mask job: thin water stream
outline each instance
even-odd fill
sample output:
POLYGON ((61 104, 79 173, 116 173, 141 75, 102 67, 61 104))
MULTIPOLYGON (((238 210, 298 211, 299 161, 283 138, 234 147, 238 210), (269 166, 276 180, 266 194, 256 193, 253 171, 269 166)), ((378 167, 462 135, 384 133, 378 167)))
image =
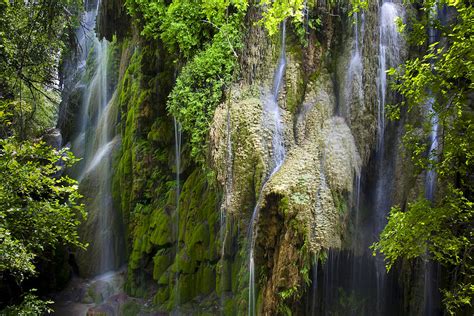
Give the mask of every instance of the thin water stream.
MULTIPOLYGON (((434 97, 429 97, 427 104, 427 115, 430 123, 430 127, 428 157, 432 162, 426 171, 425 186, 425 198, 434 204, 437 177, 436 170, 434 169, 432 164, 436 162, 438 147, 438 132, 439 127, 437 114, 433 107, 436 101, 434 97)), ((440 296, 439 289, 440 265, 426 258, 429 258, 429 254, 427 250, 426 257, 423 261, 423 286, 424 308, 423 306, 424 315, 430 316, 439 314, 439 308, 440 296)), ((440 40, 439 35, 433 27, 428 30, 428 43, 432 44, 440 40)), ((430 13, 430 19, 434 20, 438 18, 439 3, 436 1, 433 6, 430 13)), ((432 71, 434 71, 434 64, 431 62, 432 71)), ((441 15, 440 20, 444 19, 441 15)))
POLYGON ((380 8, 379 25, 379 57, 378 80, 378 108, 377 112, 378 142, 378 151, 383 151, 382 148, 384 146, 385 120, 385 111, 387 95, 387 70, 399 64, 400 60, 401 37, 397 27, 396 20, 402 16, 399 8, 395 3, 385 0, 380 8))
POLYGON ((180 244, 179 217, 180 207, 180 196, 181 190, 180 185, 181 163, 181 150, 182 132, 181 125, 174 116, 173 119, 174 128, 175 150, 175 175, 176 179, 175 190, 175 215, 173 225, 173 230, 175 237, 175 260, 176 264, 175 283, 175 289, 174 287, 175 294, 175 306, 178 307, 180 303, 179 278, 179 268, 178 263, 180 262, 179 258, 180 244))
POLYGON ((286 67, 286 25, 283 21, 281 28, 281 48, 279 61, 276 70, 271 95, 267 97, 264 103, 264 124, 269 124, 272 131, 272 164, 271 171, 264 181, 260 190, 258 200, 253 211, 249 228, 249 239, 250 243, 249 258, 249 302, 248 315, 256 315, 256 309, 255 269, 254 254, 254 250, 256 238, 256 222, 262 201, 264 188, 273 175, 279 170, 285 159, 285 149, 283 136, 284 132, 284 128, 280 112, 280 108, 278 104, 278 97, 286 67))

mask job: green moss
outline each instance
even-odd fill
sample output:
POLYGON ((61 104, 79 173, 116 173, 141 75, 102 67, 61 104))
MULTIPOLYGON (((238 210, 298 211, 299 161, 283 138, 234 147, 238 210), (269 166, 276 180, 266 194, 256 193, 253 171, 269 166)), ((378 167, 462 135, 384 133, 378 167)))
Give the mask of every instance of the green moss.
POLYGON ((168 270, 164 272, 158 280, 158 285, 168 285, 169 283, 170 278, 170 274, 169 269, 168 270))
POLYGON ((244 14, 234 14, 228 17, 228 22, 223 25, 208 46, 196 54, 193 58, 183 69, 177 79, 176 84, 170 95, 168 105, 169 110, 181 123, 184 131, 190 135, 191 154, 194 159, 205 166, 206 142, 209 129, 209 123, 212 119, 215 109, 223 100, 225 90, 232 80, 237 64, 235 50, 241 46, 242 34, 240 30, 240 24, 244 14))
POLYGON ((121 47, 117 41, 115 36, 112 41, 108 43, 107 56, 107 74, 109 86, 109 92, 113 91, 117 84, 118 74, 120 63, 120 59, 121 47))
POLYGON ((138 315, 141 310, 141 305, 134 301, 129 301, 124 304, 122 308, 121 315, 126 316, 133 316, 138 315))
MULTIPOLYGON (((121 120, 118 127, 121 131, 122 141, 120 152, 116 160, 112 191, 114 199, 120 207, 127 227, 127 242, 130 250, 128 276, 126 283, 126 291, 132 295, 143 297, 150 295, 150 288, 156 288, 153 298, 154 304, 172 310, 176 303, 175 296, 179 294, 179 304, 189 303, 198 297, 205 297, 214 292, 216 287, 216 264, 220 256, 219 229, 219 190, 210 181, 202 165, 196 166, 196 159, 191 158, 190 133, 185 130, 182 136, 181 165, 181 188, 179 213, 175 212, 176 196, 174 134, 172 119, 168 114, 165 105, 170 87, 172 73, 166 64, 155 68, 154 60, 159 60, 161 47, 154 49, 152 44, 147 43, 135 49, 127 66, 120 64, 120 71, 123 75, 118 84, 116 100, 121 120), (177 239, 174 233, 176 223, 180 233, 177 239), (179 253, 174 257, 174 250, 178 245, 179 253), (180 280, 175 284, 178 274, 180 280)), ((208 108, 206 113, 212 116, 213 108, 208 108)), ((222 90, 218 89, 212 93, 222 94, 222 90)), ((231 269, 230 260, 227 268, 231 269)), ((231 285, 226 285, 226 292, 231 285)))
POLYGON ((224 315, 236 315, 237 313, 236 305, 235 304, 235 300, 231 299, 226 299, 224 303, 224 307, 223 312, 224 310, 224 315))
POLYGON ((209 228, 207 224, 202 223, 197 225, 193 230, 189 230, 191 234, 191 237, 187 245, 190 251, 190 255, 193 259, 201 261, 204 259, 205 251, 209 243, 209 228))
POLYGON ((195 277, 196 276, 192 275, 185 274, 180 276, 178 280, 179 304, 182 304, 187 302, 191 300, 195 295, 195 277))
POLYGON ((339 212, 341 215, 347 214, 348 210, 348 205, 347 201, 342 194, 334 191, 332 191, 333 200, 336 208, 339 212))
POLYGON ((195 272, 197 266, 197 262, 187 254, 187 252, 185 248, 181 248, 179 253, 177 257, 176 258, 171 270, 174 273, 184 273, 191 274, 195 272))
POLYGON ((151 217, 151 221, 150 227, 152 231, 151 233, 150 242, 156 245, 160 246, 164 246, 168 244, 171 244, 172 240, 171 223, 170 216, 166 215, 163 210, 157 210, 153 212, 151 217))
POLYGON ((279 200, 279 206, 278 204, 279 212, 282 214, 286 214, 288 212, 290 200, 288 196, 285 196, 279 200))
POLYGON ((153 279, 155 280, 159 280, 160 278, 164 273, 170 265, 171 261, 169 255, 162 251, 163 252, 158 252, 153 258, 154 265, 153 274, 153 279))
POLYGON ((214 291, 216 283, 216 277, 214 268, 209 265, 204 265, 198 270, 196 280, 196 286, 197 294, 202 295, 207 295, 214 291))
POLYGON ((223 261, 222 266, 220 272, 216 277, 216 287, 218 296, 223 296, 227 293, 235 292, 238 283, 237 274, 238 270, 236 265, 231 260, 227 259, 223 261))
POLYGON ((292 78, 297 81, 295 83, 294 81, 295 86, 290 88, 291 87, 287 87, 286 100, 286 106, 287 110, 294 114, 295 114, 299 107, 302 103, 305 95, 305 92, 306 84, 301 73, 292 78))
POLYGON ((164 287, 162 287, 159 289, 154 297, 153 302, 158 305, 165 305, 168 301, 172 302, 172 300, 170 300, 170 287, 168 286, 164 287))

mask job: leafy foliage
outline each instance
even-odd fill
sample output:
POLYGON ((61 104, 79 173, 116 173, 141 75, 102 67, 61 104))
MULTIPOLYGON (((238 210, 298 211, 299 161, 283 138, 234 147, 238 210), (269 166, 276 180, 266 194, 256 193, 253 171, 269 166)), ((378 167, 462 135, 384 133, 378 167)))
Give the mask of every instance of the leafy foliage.
POLYGON ((368 4, 369 4, 367 0, 351 0, 352 8, 353 9, 349 12, 352 14, 359 12, 362 10, 364 10, 368 9, 368 4))
POLYGON ((0 172, 3 176, 0 185, 0 240, 2 240, 0 262, 0 272, 13 274, 20 282, 27 275, 35 272, 34 265, 34 260, 49 248, 53 248, 60 244, 76 246, 82 248, 86 246, 79 241, 77 229, 81 219, 86 215, 82 205, 78 202, 80 197, 77 188, 76 181, 66 176, 59 177, 58 172, 65 166, 71 165, 75 160, 70 152, 65 149, 58 151, 54 150, 42 143, 18 142, 12 138, 0 140, 0 172))
MULTIPOLYGON (((77 160, 66 150, 55 150, 41 142, 29 140, 54 124, 59 98, 60 83, 58 73, 61 54, 71 47, 73 30, 78 26, 79 16, 82 10, 82 0, 62 0, 14 1, 0 0, 0 172, 2 179, 0 186, 0 277, 4 281, 14 279, 20 286, 24 279, 40 272, 39 266, 47 260, 50 253, 60 245, 84 248, 84 244, 79 241, 77 230, 79 223, 86 215, 79 199, 76 181, 61 175, 61 170, 77 160)), ((38 315, 47 312, 50 302, 42 302, 31 292, 24 295, 22 304, 2 310, 1 314, 14 315, 38 315)), ((4 290, 10 286, 5 281, 4 290)))
POLYGON ((208 4, 213 1, 207 1, 206 7, 199 1, 185 0, 173 1, 170 3, 164 1, 140 0, 127 0, 126 5, 130 14, 137 19, 138 23, 142 23, 143 28, 141 34, 147 38, 154 39, 161 39, 170 52, 189 58, 198 50, 211 38, 212 30, 212 26, 205 22, 207 14, 204 10, 209 8, 210 12, 217 13, 213 7, 208 4))
POLYGON ((52 310, 49 306, 54 302, 50 301, 44 301, 40 299, 34 294, 35 290, 33 289, 24 295, 22 303, 18 305, 8 307, 1 311, 2 315, 11 316, 34 316, 41 315, 52 312, 52 310))
POLYGON ((198 53, 189 64, 184 67, 169 98, 168 107, 171 113, 181 122, 184 131, 191 135, 192 156, 200 160, 204 160, 204 152, 203 148, 215 108, 223 99, 224 91, 233 78, 233 73, 237 63, 234 49, 239 48, 240 42, 240 33, 234 25, 230 24, 226 24, 220 30, 211 44, 204 50, 198 53))
MULTIPOLYGON (((190 52, 189 49, 199 47, 199 43, 202 43, 210 39, 209 35, 212 34, 212 30, 206 29, 206 21, 218 26, 223 25, 227 17, 231 16, 233 12, 246 12, 249 5, 248 0, 202 0, 198 1, 184 0, 173 0, 168 6, 165 0, 156 1, 148 0, 127 0, 126 5, 130 14, 136 18, 138 23, 142 23, 142 35, 151 38, 162 38, 165 44, 180 41, 183 45, 178 45, 182 52, 190 52)), ((291 19, 297 23, 301 23, 303 19, 303 12, 305 4, 305 0, 263 0, 259 4, 263 9, 263 17, 261 22, 272 36, 278 32, 280 24, 287 19, 291 19)))
POLYGON ((414 259, 428 255, 430 259, 439 262, 449 271, 454 286, 443 290, 445 307, 450 314, 455 314, 462 308, 472 305, 472 299, 474 292, 474 265, 473 258, 474 242, 473 177, 474 133, 472 99, 474 68, 474 11, 469 1, 460 1, 447 0, 438 2, 439 9, 445 4, 450 10, 455 10, 455 15, 446 21, 441 21, 434 16, 435 1, 423 1, 420 12, 422 16, 408 24, 413 29, 408 40, 411 44, 425 49, 425 54, 421 56, 414 56, 397 70, 393 69, 388 72, 394 79, 393 88, 404 96, 404 101, 391 109, 391 118, 400 118, 401 107, 406 107, 409 112, 422 112, 429 104, 432 109, 429 114, 430 121, 438 124, 442 133, 437 133, 439 146, 430 152, 425 134, 432 134, 433 127, 430 123, 423 126, 407 126, 404 142, 406 149, 419 171, 433 169, 438 176, 439 198, 433 202, 421 198, 410 204, 405 211, 398 208, 392 209, 388 224, 380 236, 380 241, 373 245, 373 249, 385 254, 388 269, 400 258, 414 259), (431 35, 436 32, 440 35, 440 40, 436 41, 431 35))
MULTIPOLYGON (((87 246, 80 241, 77 230, 81 222, 86 216, 83 205, 78 202, 81 197, 77 191, 76 181, 64 176, 60 176, 61 169, 77 161, 67 149, 57 151, 42 143, 35 143, 28 141, 19 142, 14 138, 0 139, 0 172, 2 179, 0 186, 0 277, 12 276, 19 285, 24 279, 37 273, 37 265, 42 261, 46 260, 49 252, 60 245, 83 248, 87 246)), ((48 311, 49 302, 40 301, 33 293, 29 293, 23 298, 23 303, 17 306, 12 306, 1 312, 7 315, 38 315, 48 311)))
POLYGON ((287 19, 290 18, 295 24, 302 25, 303 19, 303 12, 305 1, 303 0, 278 0, 272 1, 268 0, 263 0, 260 4, 268 8, 263 13, 263 18, 261 22, 265 27, 271 36, 278 33, 280 24, 287 19))
POLYGON ((177 78, 176 83, 169 97, 167 106, 169 111, 181 124, 183 129, 190 137, 192 156, 199 162, 204 162, 206 137, 214 111, 218 104, 223 101, 225 90, 233 78, 237 63, 237 54, 242 44, 242 24, 247 5, 246 0, 205 0, 201 1, 181 0, 176 0, 169 3, 144 0, 128 0, 126 4, 129 12, 138 19, 143 19, 142 34, 148 38, 160 39, 169 52, 175 55, 179 65, 184 64, 177 78))
POLYGON ((26 138, 28 130, 44 127, 45 123, 52 123, 51 113, 54 112, 54 107, 58 102, 58 66, 61 53, 65 48, 65 42, 70 39, 68 35, 78 23, 78 16, 82 2, 78 0, 69 0, 51 1, 47 0, 29 1, 13 1, 1 0, 0 5, 0 84, 2 107, 8 106, 17 119, 14 125, 20 137, 26 138))
MULTIPOLYGON (((247 0, 202 0, 198 1, 184 0, 175 0, 170 2, 146 0, 126 0, 127 11, 136 19, 136 23, 142 28, 141 34, 150 39, 160 39, 169 52, 175 55, 180 64, 185 64, 176 80, 176 84, 169 97, 168 108, 171 114, 177 118, 182 125, 184 131, 189 135, 192 149, 191 154, 196 160, 202 163, 205 159, 205 150, 207 133, 214 111, 218 104, 224 100, 224 93, 235 76, 238 53, 242 46, 243 20, 249 4, 247 0)), ((290 17, 303 31, 303 16, 304 0, 279 0, 273 1, 265 0, 259 4, 264 8, 262 23, 271 35, 277 32, 282 21, 290 17)))

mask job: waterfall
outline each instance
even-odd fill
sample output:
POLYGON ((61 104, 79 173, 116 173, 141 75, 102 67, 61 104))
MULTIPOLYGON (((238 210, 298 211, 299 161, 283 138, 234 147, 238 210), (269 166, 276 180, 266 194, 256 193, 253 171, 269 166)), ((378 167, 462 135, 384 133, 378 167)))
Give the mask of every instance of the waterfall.
POLYGON ((221 308, 224 309, 225 301, 226 283, 231 274, 225 272, 226 261, 225 254, 225 250, 227 234, 227 212, 229 211, 232 199, 233 181, 233 162, 232 139, 231 110, 229 101, 227 105, 226 124, 226 154, 225 158, 226 162, 225 194, 225 199, 222 203, 220 209, 220 222, 219 239, 221 244, 220 263, 221 261, 220 272, 220 285, 222 290, 222 294, 219 299, 221 308))
POLYGON ((225 198, 224 205, 221 209, 220 214, 220 236, 222 247, 222 256, 224 252, 224 235, 226 223, 226 210, 228 209, 231 202, 232 195, 233 177, 232 171, 233 163, 232 140, 232 132, 231 119, 230 106, 227 107, 226 122, 226 144, 227 148, 226 153, 226 171, 225 194, 225 198))
POLYGON ((180 171, 181 163, 181 137, 182 139, 181 124, 175 119, 177 118, 173 118, 174 127, 175 149, 175 169, 176 183, 175 188, 176 192, 175 203, 176 204, 175 211, 178 212, 179 210, 180 198, 179 200, 180 192, 180 177, 181 169, 180 171))
MULTIPOLYGON (((435 102, 433 98, 428 99, 428 114, 430 121, 431 128, 429 140, 429 149, 428 156, 431 161, 436 161, 436 154, 438 146, 438 118, 436 113, 433 109, 433 103, 435 102)), ((434 196, 436 181, 436 172, 433 167, 434 166, 429 166, 429 169, 427 170, 425 184, 425 196, 427 200, 432 201, 434 200, 434 196)))
POLYGON ((272 131, 272 164, 271 171, 264 181, 260 190, 258 200, 253 211, 249 227, 249 239, 250 243, 249 258, 249 300, 248 315, 256 315, 255 306, 255 273, 254 250, 256 238, 255 226, 263 196, 263 191, 266 184, 271 178, 280 168, 285 158, 285 151, 283 135, 284 135, 284 128, 281 117, 280 110, 278 103, 278 97, 286 67, 286 25, 284 21, 281 26, 281 48, 279 60, 274 77, 273 87, 271 93, 265 100, 264 105, 264 116, 270 120, 264 120, 264 124, 272 124, 268 126, 272 131))
POLYGON ((75 170, 79 181, 79 186, 86 199, 86 206, 89 216, 83 232, 84 237, 90 244, 87 253, 78 254, 79 267, 88 275, 95 275, 117 269, 123 261, 123 237, 121 233, 121 219, 117 217, 113 206, 111 185, 112 177, 112 154, 120 142, 120 137, 115 135, 114 127, 116 119, 116 113, 111 101, 112 96, 109 92, 108 55, 108 44, 106 40, 99 41, 93 29, 95 23, 99 2, 97 6, 87 5, 88 10, 83 17, 83 26, 78 32, 80 52, 76 72, 81 78, 75 88, 83 90, 79 121, 79 130, 75 132, 76 136, 72 143, 72 149, 78 157, 82 157, 82 161, 75 170))
MULTIPOLYGON (((345 91, 345 103, 349 105, 354 97, 361 103, 364 103, 363 75, 362 53, 360 47, 360 41, 362 45, 363 43, 364 28, 365 16, 363 12, 361 15, 361 22, 359 26, 359 13, 355 11, 353 25, 354 37, 353 46, 351 54, 351 59, 349 63, 349 68, 347 72, 345 91)), ((355 224, 357 229, 358 222, 359 210, 360 186, 361 178, 360 171, 356 173, 356 206, 354 210, 356 215, 356 219, 355 224)))
POLYGON ((179 305, 180 301, 179 294, 179 268, 178 264, 180 260, 179 259, 179 251, 180 249, 179 244, 180 240, 179 231, 179 226, 180 196, 180 184, 181 162, 181 148, 182 132, 181 125, 174 116, 173 118, 174 128, 175 150, 175 175, 176 179, 175 190, 175 215, 173 228, 176 240, 175 259, 176 264, 175 285, 175 308, 179 305))
POLYGON ((311 269, 312 273, 312 281, 311 285, 310 294, 311 301, 309 305, 309 315, 316 315, 318 306, 317 305, 318 277, 318 271, 319 253, 313 255, 312 260, 312 265, 311 269))
MULTIPOLYGON (((400 61, 400 51, 403 45, 395 23, 396 18, 403 16, 399 6, 391 2, 383 2, 379 8, 379 55, 377 67, 377 94, 378 98, 377 119, 377 145, 373 155, 374 163, 362 171, 356 171, 352 201, 351 222, 351 238, 349 246, 344 250, 329 249, 328 258, 321 268, 323 277, 319 279, 321 290, 320 305, 314 315, 324 314, 351 315, 399 315, 402 308, 400 300, 400 288, 393 274, 387 274, 382 256, 373 257, 370 246, 378 237, 386 224, 386 218, 391 206, 391 198, 394 181, 394 173, 397 156, 392 150, 397 147, 397 126, 394 124, 387 128, 385 122, 385 105, 388 98, 386 70, 397 65, 400 61)), ((361 14, 354 14, 352 51, 345 78, 344 99, 349 113, 359 110, 353 106, 366 106, 363 78, 364 67, 362 55, 365 16, 361 14)))
POLYGON ((273 168, 270 177, 280 168, 284 160, 285 154, 285 149, 283 136, 284 134, 284 127, 282 121, 280 108, 278 104, 278 97, 286 67, 285 43, 286 35, 286 25, 283 21, 281 32, 281 51, 278 66, 274 78, 272 93, 271 97, 264 102, 264 115, 267 115, 272 119, 268 121, 264 120, 264 123, 269 122, 273 123, 272 147, 273 151, 273 168))
MULTIPOLYGON (((435 101, 434 97, 429 97, 427 104, 428 116, 430 121, 431 129, 429 141, 429 149, 428 156, 431 161, 435 161, 438 144, 437 135, 438 137, 438 117, 436 112, 433 108, 435 101)), ((429 201, 433 201, 436 181, 436 173, 433 167, 430 165, 426 175, 425 190, 425 196, 429 201)), ((428 43, 432 44, 439 40, 439 36, 434 28, 430 27, 428 31, 428 43)), ((436 2, 431 9, 430 16, 430 20, 435 20, 438 16, 438 2, 436 2)), ((432 72, 434 67, 431 60, 431 64, 432 72)))
POLYGON ((401 38, 397 29, 396 20, 397 18, 401 17, 400 13, 396 4, 384 1, 380 9, 379 22, 379 52, 378 85, 378 107, 377 116, 378 140, 377 144, 380 151, 384 144, 385 122, 385 111, 387 92, 387 76, 386 71, 391 67, 398 65, 400 61, 400 56, 399 52, 401 47, 401 38))
POLYGON ((355 193, 354 198, 355 202, 353 207, 354 215, 354 244, 358 244, 359 239, 358 234, 360 226, 360 212, 361 180, 361 174, 360 170, 356 173, 355 184, 355 193))
MULTIPOLYGON (((384 2, 380 8, 379 17, 379 41, 378 98, 377 125, 378 130, 377 137, 377 150, 375 155, 376 163, 376 170, 377 178, 375 182, 376 187, 375 191, 374 212, 374 224, 372 229, 372 233, 376 239, 381 233, 387 222, 387 216, 390 210, 391 204, 391 194, 393 186, 393 166, 396 155, 391 154, 390 148, 384 148, 386 123, 385 122, 385 109, 387 98, 387 70, 391 67, 397 66, 400 62, 400 51, 402 47, 401 37, 398 31, 396 23, 396 19, 401 17, 401 13, 397 5, 392 2, 384 2)), ((377 299, 376 312, 381 314, 386 308, 386 301, 390 295, 387 282, 387 273, 383 256, 379 255, 375 257, 376 295, 377 299)))
MULTIPOLYGON (((433 203, 436 186, 437 173, 432 164, 437 159, 438 139, 438 117, 436 111, 432 108, 436 101, 434 97, 429 97, 427 104, 427 110, 430 123, 429 146, 428 156, 430 163, 426 172, 425 185, 425 198, 429 201, 433 203)), ((423 280, 424 284, 423 288, 424 306, 424 314, 429 316, 436 314, 435 310, 439 307, 440 298, 438 289, 439 287, 438 283, 440 274, 439 270, 441 266, 426 258, 423 261, 423 280)), ((439 36, 434 28, 432 26, 428 31, 428 43, 431 44, 439 40, 439 36)), ((431 21, 438 18, 438 2, 436 2, 429 13, 431 21)), ((426 253, 426 257, 430 257, 428 251, 426 253)), ((435 66, 431 65, 433 71, 435 66)))
POLYGON ((353 34, 354 38, 352 43, 351 56, 345 78, 343 90, 343 102, 345 105, 343 114, 337 109, 337 115, 341 115, 349 121, 354 111, 358 111, 358 108, 363 107, 364 100, 363 73, 364 72, 362 58, 361 44, 363 44, 365 17, 364 13, 362 13, 359 19, 359 13, 355 12, 353 16, 353 34))

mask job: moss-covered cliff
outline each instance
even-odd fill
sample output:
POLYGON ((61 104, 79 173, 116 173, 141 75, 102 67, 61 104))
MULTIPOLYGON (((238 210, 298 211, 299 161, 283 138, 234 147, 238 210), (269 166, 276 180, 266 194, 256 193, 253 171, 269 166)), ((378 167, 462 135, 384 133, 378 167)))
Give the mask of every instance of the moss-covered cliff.
MULTIPOLYGON (((283 112, 285 146, 288 154, 282 167, 261 190, 262 185, 269 174, 272 152, 271 131, 265 128, 263 106, 265 95, 271 86, 279 48, 278 37, 269 37, 263 27, 255 24, 261 17, 261 9, 251 6, 246 15, 240 18, 240 28, 246 30, 243 45, 231 48, 238 58, 231 85, 222 86, 221 106, 209 109, 208 134, 203 136, 207 146, 197 152, 197 130, 201 123, 193 120, 183 122, 183 144, 180 148, 179 184, 176 177, 175 129, 169 107, 169 96, 177 79, 181 89, 187 88, 180 74, 199 60, 180 57, 163 42, 138 35, 140 24, 132 23, 122 9, 105 1, 100 6, 99 32, 110 40, 115 32, 121 56, 114 57, 118 66, 118 77, 113 102, 119 110, 117 127, 121 136, 121 145, 114 158, 113 192, 114 202, 124 220, 128 259, 128 273, 126 288, 131 295, 152 298, 155 305, 167 310, 193 308, 210 311, 219 306, 228 312, 244 313, 247 308, 248 266, 248 232, 251 213, 258 199, 262 200, 256 227, 256 261, 260 291, 258 309, 267 314, 298 308, 296 304, 308 285, 311 255, 333 247, 341 247, 344 242, 354 177, 361 169, 360 149, 365 157, 372 146, 366 141, 370 135, 351 134, 350 125, 366 132, 373 129, 373 120, 361 121, 349 110, 339 111, 341 95, 336 84, 345 73, 334 65, 347 64, 347 54, 338 51, 351 37, 334 34, 331 30, 351 27, 347 17, 348 3, 336 9, 322 4, 312 4, 309 19, 319 19, 320 26, 309 28, 302 38, 296 31, 302 26, 290 24, 286 53, 288 62, 284 83, 279 99, 283 112), (332 115, 346 111, 348 116, 336 118, 332 115)), ((189 120, 183 111, 187 105, 183 104, 178 117, 189 120)), ((220 73, 205 73, 211 80, 220 73)), ((197 79, 200 74, 191 72, 187 76, 197 79)), ((365 110, 372 116, 374 107, 365 110)))
MULTIPOLYGON (((323 262, 330 249, 350 249, 357 237, 353 211, 359 200, 358 182, 363 175, 371 172, 370 166, 376 157, 378 101, 378 4, 371 2, 358 25, 362 30, 355 28, 349 13, 350 1, 339 1, 337 6, 321 1, 311 1, 305 8, 307 13, 301 21, 289 19, 286 42, 286 70, 277 100, 280 107, 286 157, 280 168, 273 174, 272 130, 264 106, 272 87, 281 45, 277 36, 270 36, 262 23, 262 7, 250 2, 249 7, 231 4, 222 11, 218 6, 210 8, 218 14, 212 18, 195 3, 188 1, 152 4, 148 1, 107 2, 101 1, 98 25, 99 35, 114 41, 115 53, 110 57, 116 68, 113 96, 110 101, 117 110, 115 128, 121 142, 114 154, 112 186, 114 208, 123 221, 128 267, 125 288, 130 295, 147 299, 159 310, 204 313, 244 314, 248 312, 249 289, 249 258, 251 219, 254 208, 258 208, 254 231, 258 314, 304 314, 308 307, 300 303, 310 290, 311 272, 318 274, 313 257, 323 262)), ((404 204, 410 192, 402 188, 411 176, 401 172, 402 160, 393 158, 396 181, 394 200, 404 204)), ((387 133, 396 141, 400 135, 396 126, 387 133)), ((69 98, 72 104, 78 95, 73 92, 69 98)), ((88 264, 79 260, 81 268, 88 264)))

